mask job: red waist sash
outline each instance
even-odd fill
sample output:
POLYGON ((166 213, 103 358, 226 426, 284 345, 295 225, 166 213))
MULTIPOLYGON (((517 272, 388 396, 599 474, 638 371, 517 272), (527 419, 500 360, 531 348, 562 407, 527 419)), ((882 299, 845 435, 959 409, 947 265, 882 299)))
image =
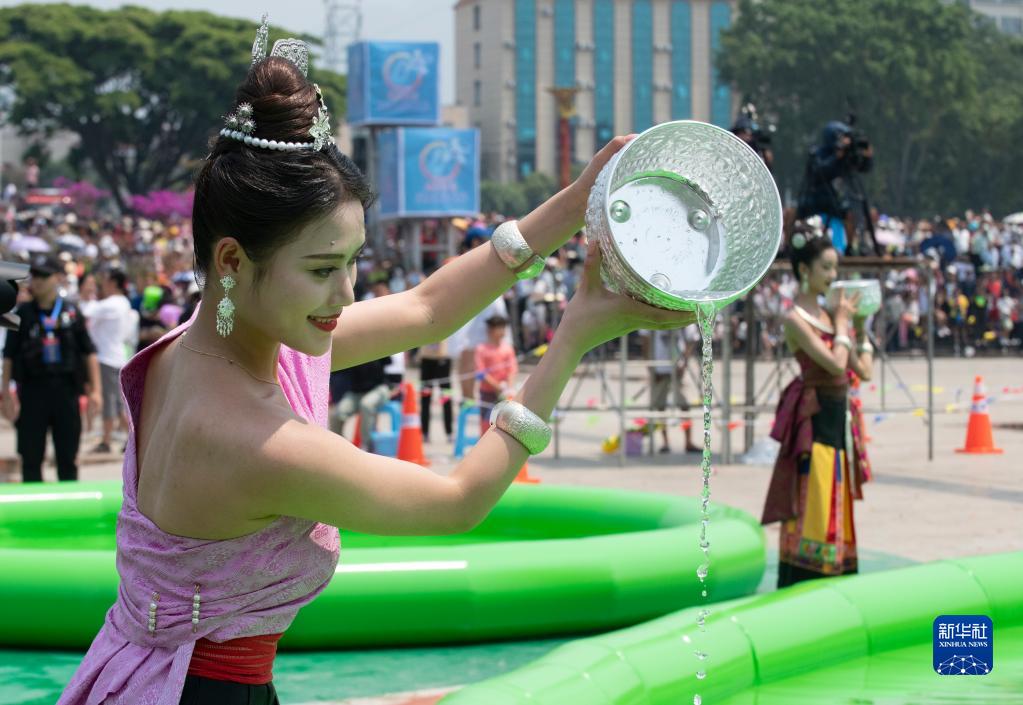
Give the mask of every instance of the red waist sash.
POLYGON ((234 639, 219 643, 202 638, 196 642, 187 675, 197 676, 252 685, 262 685, 271 682, 273 662, 276 654, 277 643, 283 634, 268 634, 234 639))

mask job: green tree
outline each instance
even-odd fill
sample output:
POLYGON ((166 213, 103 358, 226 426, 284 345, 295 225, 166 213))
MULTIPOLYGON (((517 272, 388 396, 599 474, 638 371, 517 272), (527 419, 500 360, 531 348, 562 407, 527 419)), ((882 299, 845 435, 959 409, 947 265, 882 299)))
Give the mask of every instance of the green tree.
POLYGON ((779 124, 775 138, 776 172, 780 188, 796 193, 802 178, 808 149, 815 143, 824 124, 854 111, 862 128, 875 146, 875 170, 867 181, 873 202, 891 212, 924 215, 986 205, 1016 210, 1011 164, 1023 156, 1017 135, 1023 113, 1023 92, 1017 79, 1023 69, 1020 41, 999 33, 963 4, 928 0, 740 0, 738 19, 723 35, 719 63, 723 77, 779 124))
MULTIPOLYGON (((159 14, 136 6, 103 12, 86 6, 47 4, 0 8, 0 88, 11 87, 16 97, 10 120, 24 133, 48 135, 61 128, 79 134, 80 142, 71 162, 88 162, 112 193, 123 211, 127 209, 128 195, 184 186, 190 181, 197 161, 207 153, 209 140, 222 126, 222 117, 231 109, 235 90, 248 69, 256 23, 222 17, 205 12, 168 11, 159 14)), ((345 111, 345 77, 311 67, 310 79, 318 82, 337 125, 345 111)), ((274 29, 270 42, 287 32, 274 29)))
POLYGON ((515 182, 505 183, 495 181, 485 180, 481 182, 481 206, 483 213, 495 212, 511 217, 521 217, 529 211, 525 195, 520 184, 515 182))
POLYGON ((532 210, 552 196, 558 189, 557 183, 554 177, 543 172, 534 171, 522 179, 520 182, 527 204, 527 210, 532 210))

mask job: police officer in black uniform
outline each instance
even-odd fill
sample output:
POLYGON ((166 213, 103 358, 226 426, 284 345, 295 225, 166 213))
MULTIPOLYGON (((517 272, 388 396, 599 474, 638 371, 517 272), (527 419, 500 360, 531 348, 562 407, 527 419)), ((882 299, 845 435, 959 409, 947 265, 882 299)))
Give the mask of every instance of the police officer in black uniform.
POLYGON ((38 254, 31 260, 29 288, 33 300, 18 305, 16 312, 20 317, 20 329, 9 331, 4 349, 2 388, 4 417, 16 424, 18 452, 21 456, 23 482, 41 482, 47 431, 52 429, 59 481, 76 480, 78 476, 76 461, 81 435, 80 396, 88 392, 90 411, 99 411, 102 405, 99 366, 95 348, 86 329, 84 318, 75 306, 59 295, 59 274, 64 270, 61 262, 49 254, 38 254), (8 392, 11 378, 17 383, 17 403, 8 392))

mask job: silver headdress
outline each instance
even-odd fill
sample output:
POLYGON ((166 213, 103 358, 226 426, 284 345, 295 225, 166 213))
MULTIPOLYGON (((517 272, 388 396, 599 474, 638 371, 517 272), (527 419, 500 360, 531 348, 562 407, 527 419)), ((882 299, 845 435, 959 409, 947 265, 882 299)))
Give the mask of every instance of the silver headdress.
MULTIPOLYGON (((276 40, 270 52, 270 56, 278 56, 289 60, 297 66, 304 76, 308 76, 309 56, 309 47, 303 40, 292 38, 276 40)), ((266 48, 269 33, 268 14, 264 13, 252 47, 252 61, 253 65, 267 57, 266 48)))
MULTIPOLYGON (((235 111, 225 118, 226 127, 219 132, 222 136, 242 141, 251 146, 283 151, 293 151, 309 149, 319 151, 333 138, 329 122, 329 114, 318 85, 314 84, 320 107, 307 134, 313 138, 313 142, 289 142, 263 139, 254 136, 256 125, 252 118, 253 111, 252 106, 247 103, 240 104, 235 111)), ((304 77, 308 75, 309 59, 309 48, 305 41, 293 38, 276 40, 269 55, 288 59, 301 71, 304 77)), ((252 64, 254 65, 267 57, 266 48, 269 33, 268 14, 264 13, 252 47, 252 64)))
POLYGON ((268 38, 269 29, 268 20, 268 13, 264 13, 261 19, 261 23, 257 31, 255 39, 252 46, 252 65, 266 57, 266 45, 268 38))

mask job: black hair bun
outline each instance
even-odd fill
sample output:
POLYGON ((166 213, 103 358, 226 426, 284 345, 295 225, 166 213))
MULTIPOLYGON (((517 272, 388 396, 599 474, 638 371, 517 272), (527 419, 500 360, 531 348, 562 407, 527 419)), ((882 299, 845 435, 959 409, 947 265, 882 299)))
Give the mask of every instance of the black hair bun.
POLYGON ((260 138, 291 142, 311 142, 313 137, 308 133, 319 110, 319 100, 315 89, 294 63, 282 57, 271 56, 255 64, 250 70, 244 82, 239 86, 236 96, 236 104, 248 103, 253 106, 252 118, 256 126, 253 135, 260 138))

